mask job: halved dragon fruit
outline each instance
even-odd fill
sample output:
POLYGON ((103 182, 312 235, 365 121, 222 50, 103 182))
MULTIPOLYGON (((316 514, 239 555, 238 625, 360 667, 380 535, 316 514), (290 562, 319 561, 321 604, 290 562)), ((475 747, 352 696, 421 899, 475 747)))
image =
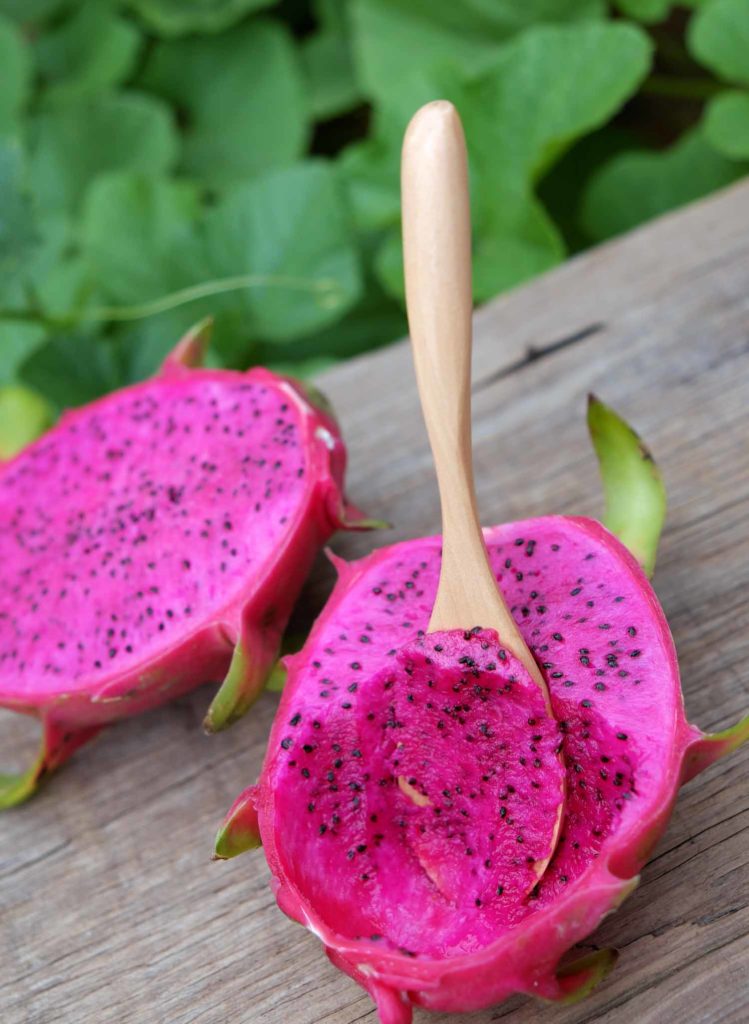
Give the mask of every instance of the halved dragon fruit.
MULTIPOLYGON (((409 1024, 413 1006, 452 1011, 481 1008, 519 991, 551 1000, 570 1000, 586 994, 614 964, 615 952, 606 949, 560 969, 560 957, 626 897, 667 822, 679 785, 749 736, 749 719, 722 735, 706 736, 685 720, 675 651, 665 618, 638 560, 609 530, 591 519, 553 516, 491 527, 484 535, 499 587, 548 683, 554 718, 548 715, 539 691, 491 630, 426 634, 441 565, 439 537, 397 543, 349 565, 337 560, 340 581, 302 651, 287 660, 288 678, 259 783, 237 799, 218 835, 217 857, 231 856, 262 841, 280 908, 321 937, 331 960, 373 995, 383 1024, 409 1024), (555 816, 560 743, 567 771, 564 816, 555 849, 555 816)), ((660 476, 638 437, 609 409, 593 399, 588 416, 608 497, 609 511, 641 561, 651 568, 666 502, 660 476)))
POLYGON ((0 807, 27 798, 40 780, 109 722, 164 702, 203 682, 225 679, 208 712, 206 728, 219 730, 241 715, 257 697, 276 658, 281 633, 317 549, 340 527, 368 525, 342 498, 345 451, 335 420, 299 384, 263 369, 240 372, 199 368, 210 325, 202 324, 181 340, 158 376, 66 414, 57 426, 2 467, 0 480, 0 705, 40 717, 43 727, 42 751, 26 774, 0 777, 0 807))

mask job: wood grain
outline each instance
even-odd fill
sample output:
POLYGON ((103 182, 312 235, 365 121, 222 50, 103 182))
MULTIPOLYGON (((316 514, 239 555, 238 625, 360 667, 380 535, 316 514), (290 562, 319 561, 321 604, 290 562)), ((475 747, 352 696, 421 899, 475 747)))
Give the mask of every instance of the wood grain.
MULTIPOLYGON (((602 504, 584 421, 584 395, 591 389, 626 415, 648 439, 664 470, 671 504, 655 581, 679 647, 687 710, 706 729, 730 725, 749 700, 749 186, 744 184, 575 260, 482 310, 475 319, 474 445, 480 508, 491 521, 553 511, 598 514, 602 504), (510 451, 502 443, 510 435, 521 442, 510 451)), ((268 694, 239 726, 209 738, 199 728, 211 691, 205 687, 173 705, 115 727, 75 758, 33 802, 0 818, 0 1020, 5 1024, 162 1024, 375 1024, 369 999, 327 963, 316 940, 275 909, 261 852, 224 864, 209 863, 212 834, 230 801, 257 773, 276 700, 268 694)), ((663 1024, 741 1024, 749 1018, 749 796, 746 783, 749 751, 743 749, 686 787, 668 830, 633 897, 590 938, 588 946, 615 945, 622 953, 615 972, 587 1002, 571 1008, 546 1007, 518 997, 490 1011, 450 1018, 452 1024, 663 1024)), ((381 543, 437 529, 439 514, 429 452, 417 404, 408 347, 404 344, 346 364, 321 380, 340 412, 351 450, 350 492, 371 514, 389 517, 398 527, 377 539, 381 543)), ((7 714, 0 719, 0 758, 5 768, 35 741, 31 724, 7 714)), ((309 621, 329 589, 332 574, 321 560, 301 602, 296 625, 309 621)), ((347 558, 369 550, 371 536, 337 537, 333 547, 347 558)))

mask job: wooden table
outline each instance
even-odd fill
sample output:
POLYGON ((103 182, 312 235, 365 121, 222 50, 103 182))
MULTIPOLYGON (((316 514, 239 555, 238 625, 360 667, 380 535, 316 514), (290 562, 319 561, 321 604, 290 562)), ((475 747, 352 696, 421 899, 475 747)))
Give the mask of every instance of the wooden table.
MULTIPOLYGON (((744 184, 570 262, 542 279, 489 305, 476 315, 475 445, 480 506, 486 522, 551 512, 601 513, 601 496, 584 423, 584 396, 592 389, 628 417, 650 441, 665 473, 671 505, 655 582, 677 639, 690 718, 709 729, 725 728, 749 703, 749 186, 744 184)), ((261 852, 222 865, 209 862, 214 829, 234 796, 256 776, 277 699, 268 694, 244 721, 225 734, 207 738, 199 726, 211 693, 205 687, 175 704, 112 729, 70 763, 31 803, 0 818, 0 1020, 5 1024, 256 1024, 350 1024, 376 1021, 369 998, 328 964, 315 939, 276 910, 261 852)), ((492 1011, 449 1018, 455 1024, 502 1020, 508 1024, 666 1024, 737 1024, 749 1020, 749 750, 744 749, 699 778, 683 792, 670 827, 632 898, 590 938, 589 946, 615 945, 622 954, 616 971, 585 1004, 560 1010, 517 998, 492 1011)), ((436 530, 438 509, 427 445, 417 406, 409 350, 402 344, 333 370, 321 380, 340 413, 351 452, 350 492, 371 514, 390 518, 397 527, 382 536, 340 536, 332 546, 345 557, 365 553, 371 545, 436 530)), ((19 748, 33 749, 33 723, 5 714, 0 720, 0 749, 6 770, 19 748)), ((308 621, 329 591, 331 572, 321 561, 303 599, 297 622, 308 621)))

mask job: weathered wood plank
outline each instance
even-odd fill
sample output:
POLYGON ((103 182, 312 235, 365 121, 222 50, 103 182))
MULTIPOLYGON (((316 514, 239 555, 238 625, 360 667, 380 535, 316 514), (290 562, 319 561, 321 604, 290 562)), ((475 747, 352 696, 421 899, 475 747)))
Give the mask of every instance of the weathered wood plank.
MULTIPOLYGON (((571 262, 543 279, 501 299, 478 313, 475 367, 475 441, 479 500, 485 522, 551 511, 600 512, 599 486, 584 427, 584 395, 593 389, 627 415, 650 441, 665 472, 671 503, 656 581, 680 651, 688 712, 704 727, 727 726, 749 702, 749 323, 749 184, 745 184, 571 262)), ((375 1024, 369 999, 327 963, 315 939, 275 910, 261 853, 222 866, 209 863, 212 832, 230 800, 258 771, 276 700, 268 694, 250 717, 225 734, 205 738, 199 726, 210 693, 204 688, 171 706, 114 728, 72 762, 31 804, 0 818, 0 1020, 9 1024, 168 1021, 172 1024, 223 1024, 226 1020, 283 1024, 375 1024)), ((451 1018, 458 1024, 619 1024, 677 1019, 694 1024, 736 1024, 749 1018, 749 986, 746 980, 749 926, 749 801, 745 783, 749 754, 744 750, 688 786, 670 827, 633 898, 591 938, 589 945, 619 947, 621 963, 599 992, 579 1007, 558 1010, 516 998, 494 1010, 451 1018)), ((351 450, 350 490, 359 503, 397 524, 376 543, 434 531, 439 511, 406 345, 356 360, 326 375, 322 382, 339 410, 351 450)), ((1 761, 34 737, 31 724, 4 714, 0 719, 1 761)), ((303 625, 318 610, 333 577, 321 560, 296 618, 303 625)), ((336 538, 335 549, 348 557, 368 551, 371 536, 336 538)))

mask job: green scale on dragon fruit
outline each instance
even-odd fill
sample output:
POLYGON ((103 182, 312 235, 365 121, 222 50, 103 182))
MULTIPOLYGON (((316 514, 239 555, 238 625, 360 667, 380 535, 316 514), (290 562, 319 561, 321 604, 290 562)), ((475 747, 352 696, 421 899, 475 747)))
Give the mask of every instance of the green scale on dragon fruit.
POLYGON ((440 538, 406 540, 348 565, 338 560, 338 585, 302 651, 287 659, 288 676, 259 783, 238 797, 217 837, 217 857, 231 856, 262 841, 280 908, 320 936, 332 961, 372 994, 383 1024, 408 1024, 414 1005, 436 1010, 469 1010, 491 1005, 517 991, 567 1002, 584 995, 613 967, 615 952, 605 949, 559 969, 559 959, 625 898, 667 822, 679 785, 748 736, 749 719, 723 734, 708 736, 686 723, 676 657, 666 621, 640 562, 651 569, 666 506, 662 482, 651 457, 635 434, 614 412, 593 398, 588 421, 600 461, 610 520, 617 520, 631 550, 598 522, 585 518, 552 516, 491 527, 484 535, 498 584, 549 686, 554 719, 547 714, 541 693, 494 633, 487 630, 426 634, 440 569, 440 538), (559 836, 555 833, 560 745, 566 771, 566 794, 559 836))
POLYGON ((201 683, 225 679, 208 712, 206 728, 217 731, 240 716, 257 697, 277 657, 280 635, 316 551, 339 527, 368 525, 343 499, 344 446, 333 416, 295 382, 259 368, 244 373, 200 368, 211 325, 206 323, 189 332, 166 361, 159 375, 64 415, 60 423, 0 468, 0 705, 39 717, 43 726, 42 751, 26 774, 0 777, 0 807, 26 799, 41 779, 109 722, 167 701, 201 683))

